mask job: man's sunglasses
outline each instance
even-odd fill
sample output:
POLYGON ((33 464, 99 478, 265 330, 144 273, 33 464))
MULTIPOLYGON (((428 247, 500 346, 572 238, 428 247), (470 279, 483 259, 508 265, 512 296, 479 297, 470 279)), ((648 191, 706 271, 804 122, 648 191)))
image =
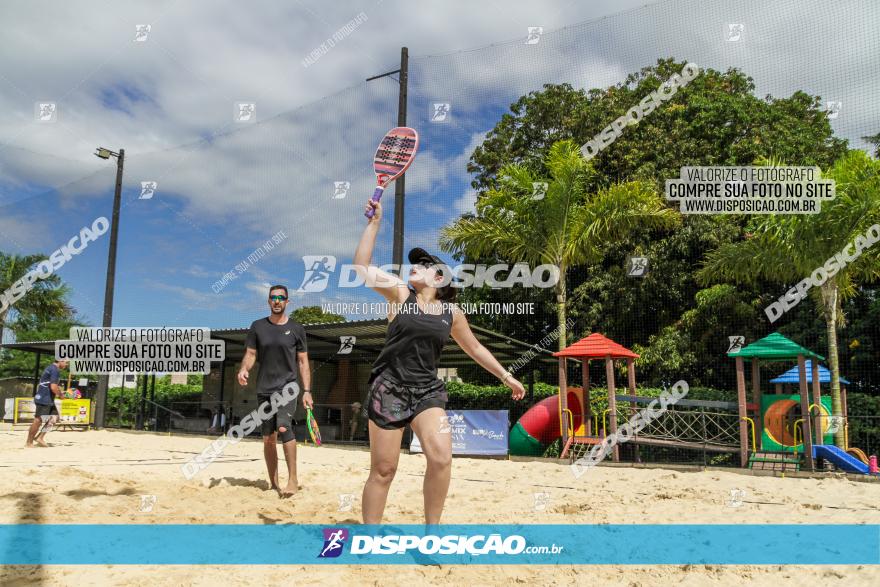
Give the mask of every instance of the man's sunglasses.
POLYGON ((269 300, 275 302, 279 302, 286 301, 288 297, 281 295, 274 295, 276 296, 271 296, 270 295, 269 300))

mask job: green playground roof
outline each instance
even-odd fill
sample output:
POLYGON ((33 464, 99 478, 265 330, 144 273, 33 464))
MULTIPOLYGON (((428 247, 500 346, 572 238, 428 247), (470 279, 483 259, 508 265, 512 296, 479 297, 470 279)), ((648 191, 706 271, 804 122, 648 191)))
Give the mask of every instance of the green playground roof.
POLYGON ((821 361, 825 358, 797 344, 779 333, 773 333, 737 351, 728 353, 728 357, 737 358, 735 357, 775 360, 797 359, 800 354, 807 358, 813 358, 821 361))

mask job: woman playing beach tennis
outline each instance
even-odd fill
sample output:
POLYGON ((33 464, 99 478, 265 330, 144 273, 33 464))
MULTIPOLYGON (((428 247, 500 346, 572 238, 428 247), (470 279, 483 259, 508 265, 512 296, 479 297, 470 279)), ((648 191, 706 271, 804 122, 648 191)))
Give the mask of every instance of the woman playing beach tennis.
POLYGON ((463 313, 454 307, 455 289, 451 284, 449 270, 440 259, 419 248, 411 249, 408 259, 413 266, 408 283, 370 264, 382 214, 382 205, 371 199, 365 209, 369 219, 354 256, 354 264, 367 285, 385 297, 390 304, 388 329, 384 347, 374 364, 369 381, 370 391, 366 404, 369 426, 371 469, 362 496, 363 519, 365 524, 377 524, 381 522, 389 489, 398 464, 404 427, 409 423, 419 440, 427 461, 423 489, 426 524, 439 523, 450 483, 452 444, 445 411, 447 396, 444 383, 436 376, 441 350, 451 335, 462 349, 479 364, 512 389, 512 398, 519 400, 526 394, 522 384, 513 377, 474 336, 463 313))

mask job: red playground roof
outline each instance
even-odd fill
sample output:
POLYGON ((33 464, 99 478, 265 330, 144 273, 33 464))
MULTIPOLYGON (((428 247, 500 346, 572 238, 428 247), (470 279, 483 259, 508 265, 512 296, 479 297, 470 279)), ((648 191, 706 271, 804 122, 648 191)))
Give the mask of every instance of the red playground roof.
POLYGON ((594 333, 574 343, 561 351, 553 353, 554 356, 560 357, 560 356, 591 359, 594 358, 603 358, 610 357, 614 359, 627 358, 638 358, 639 355, 598 333, 594 333))

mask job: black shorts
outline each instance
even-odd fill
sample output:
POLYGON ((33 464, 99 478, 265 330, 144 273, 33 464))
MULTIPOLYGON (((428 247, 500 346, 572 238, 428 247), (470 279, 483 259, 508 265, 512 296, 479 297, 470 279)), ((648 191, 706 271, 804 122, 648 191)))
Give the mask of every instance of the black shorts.
POLYGON ((57 407, 54 402, 52 404, 46 405, 35 404, 35 417, 40 417, 40 418, 52 416, 59 416, 59 411, 58 413, 57 407))
POLYGON ((371 378, 371 386, 369 396, 363 411, 378 427, 385 429, 400 429, 410 422, 420 413, 428 409, 437 407, 444 410, 448 399, 444 382, 439 379, 429 384, 420 386, 413 386, 402 384, 385 374, 381 373, 371 378))
MULTIPOLYGON (((278 432, 282 443, 286 443, 295 440, 305 441, 305 433, 303 430, 297 437, 297 421, 294 417, 296 409, 296 403, 294 402, 286 406, 279 407, 278 411, 270 419, 266 420, 261 423, 261 433, 264 438, 278 432), (281 427, 285 428, 284 432, 278 431, 281 427)), ((258 406, 264 402, 269 402, 271 396, 258 396, 258 406)))

